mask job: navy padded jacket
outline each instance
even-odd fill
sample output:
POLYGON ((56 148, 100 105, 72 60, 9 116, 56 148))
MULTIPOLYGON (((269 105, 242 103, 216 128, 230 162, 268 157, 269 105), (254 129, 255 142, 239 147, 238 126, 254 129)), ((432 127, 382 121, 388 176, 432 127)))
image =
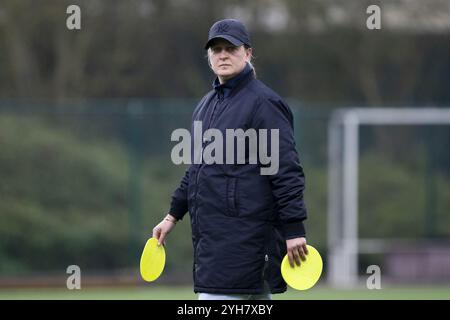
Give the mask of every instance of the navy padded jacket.
MULTIPOLYGON (((205 164, 191 164, 182 179, 180 185, 172 195, 170 213, 180 221, 188 211, 191 221, 194 256, 193 276, 195 292, 255 294, 263 293, 264 281, 269 283, 271 293, 280 293, 286 291, 286 284, 282 278, 280 270, 281 261, 286 253, 286 240, 306 235, 303 221, 308 217, 303 197, 305 182, 303 169, 299 161, 294 138, 293 115, 288 105, 273 91, 256 78, 252 69, 247 65, 231 88, 227 87, 228 95, 223 96, 220 90, 212 90, 201 99, 193 114, 192 121, 201 121, 203 130, 214 128, 222 132, 225 146, 225 129, 275 129, 279 129, 279 171, 272 175, 260 175, 261 164, 205 164)), ((191 126, 192 146, 194 143, 194 130, 191 126)))

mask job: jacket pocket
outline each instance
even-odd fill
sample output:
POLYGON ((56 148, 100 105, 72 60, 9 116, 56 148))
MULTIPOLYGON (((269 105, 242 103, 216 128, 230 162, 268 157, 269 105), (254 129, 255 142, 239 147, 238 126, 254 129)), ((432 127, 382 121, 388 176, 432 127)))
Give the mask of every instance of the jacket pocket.
POLYGON ((236 177, 227 177, 226 193, 227 211, 227 215, 232 216, 238 216, 238 212, 236 200, 237 179, 236 177))

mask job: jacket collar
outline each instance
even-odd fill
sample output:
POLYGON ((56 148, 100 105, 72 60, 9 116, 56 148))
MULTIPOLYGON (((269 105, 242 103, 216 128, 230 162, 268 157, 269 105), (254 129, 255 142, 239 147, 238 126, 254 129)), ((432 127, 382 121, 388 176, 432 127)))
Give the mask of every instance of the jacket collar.
POLYGON ((253 68, 249 65, 251 64, 247 63, 243 70, 238 74, 221 85, 217 76, 213 83, 213 87, 216 92, 221 99, 226 98, 230 95, 232 91, 236 88, 241 81, 242 80, 251 74, 253 74, 253 68))

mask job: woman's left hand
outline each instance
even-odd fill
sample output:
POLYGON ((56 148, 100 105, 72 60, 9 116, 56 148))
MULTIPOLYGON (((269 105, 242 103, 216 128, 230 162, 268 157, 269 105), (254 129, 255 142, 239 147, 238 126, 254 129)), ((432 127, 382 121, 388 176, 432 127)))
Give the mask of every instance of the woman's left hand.
POLYGON ((304 261, 306 260, 306 254, 308 254, 307 244, 306 242, 306 238, 302 237, 298 237, 300 238, 297 238, 286 240, 287 247, 287 251, 289 262, 291 267, 294 267, 294 260, 298 267, 301 263, 300 259, 304 261))

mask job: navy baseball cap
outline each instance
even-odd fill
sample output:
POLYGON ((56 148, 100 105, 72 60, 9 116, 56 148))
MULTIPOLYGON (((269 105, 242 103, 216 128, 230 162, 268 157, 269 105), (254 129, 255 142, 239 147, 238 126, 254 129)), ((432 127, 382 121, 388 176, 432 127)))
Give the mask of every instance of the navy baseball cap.
POLYGON ((208 40, 205 46, 205 49, 208 49, 213 39, 222 38, 230 42, 236 46, 240 46, 244 44, 251 47, 250 38, 248 31, 243 23, 235 19, 226 19, 215 22, 209 30, 208 40))

